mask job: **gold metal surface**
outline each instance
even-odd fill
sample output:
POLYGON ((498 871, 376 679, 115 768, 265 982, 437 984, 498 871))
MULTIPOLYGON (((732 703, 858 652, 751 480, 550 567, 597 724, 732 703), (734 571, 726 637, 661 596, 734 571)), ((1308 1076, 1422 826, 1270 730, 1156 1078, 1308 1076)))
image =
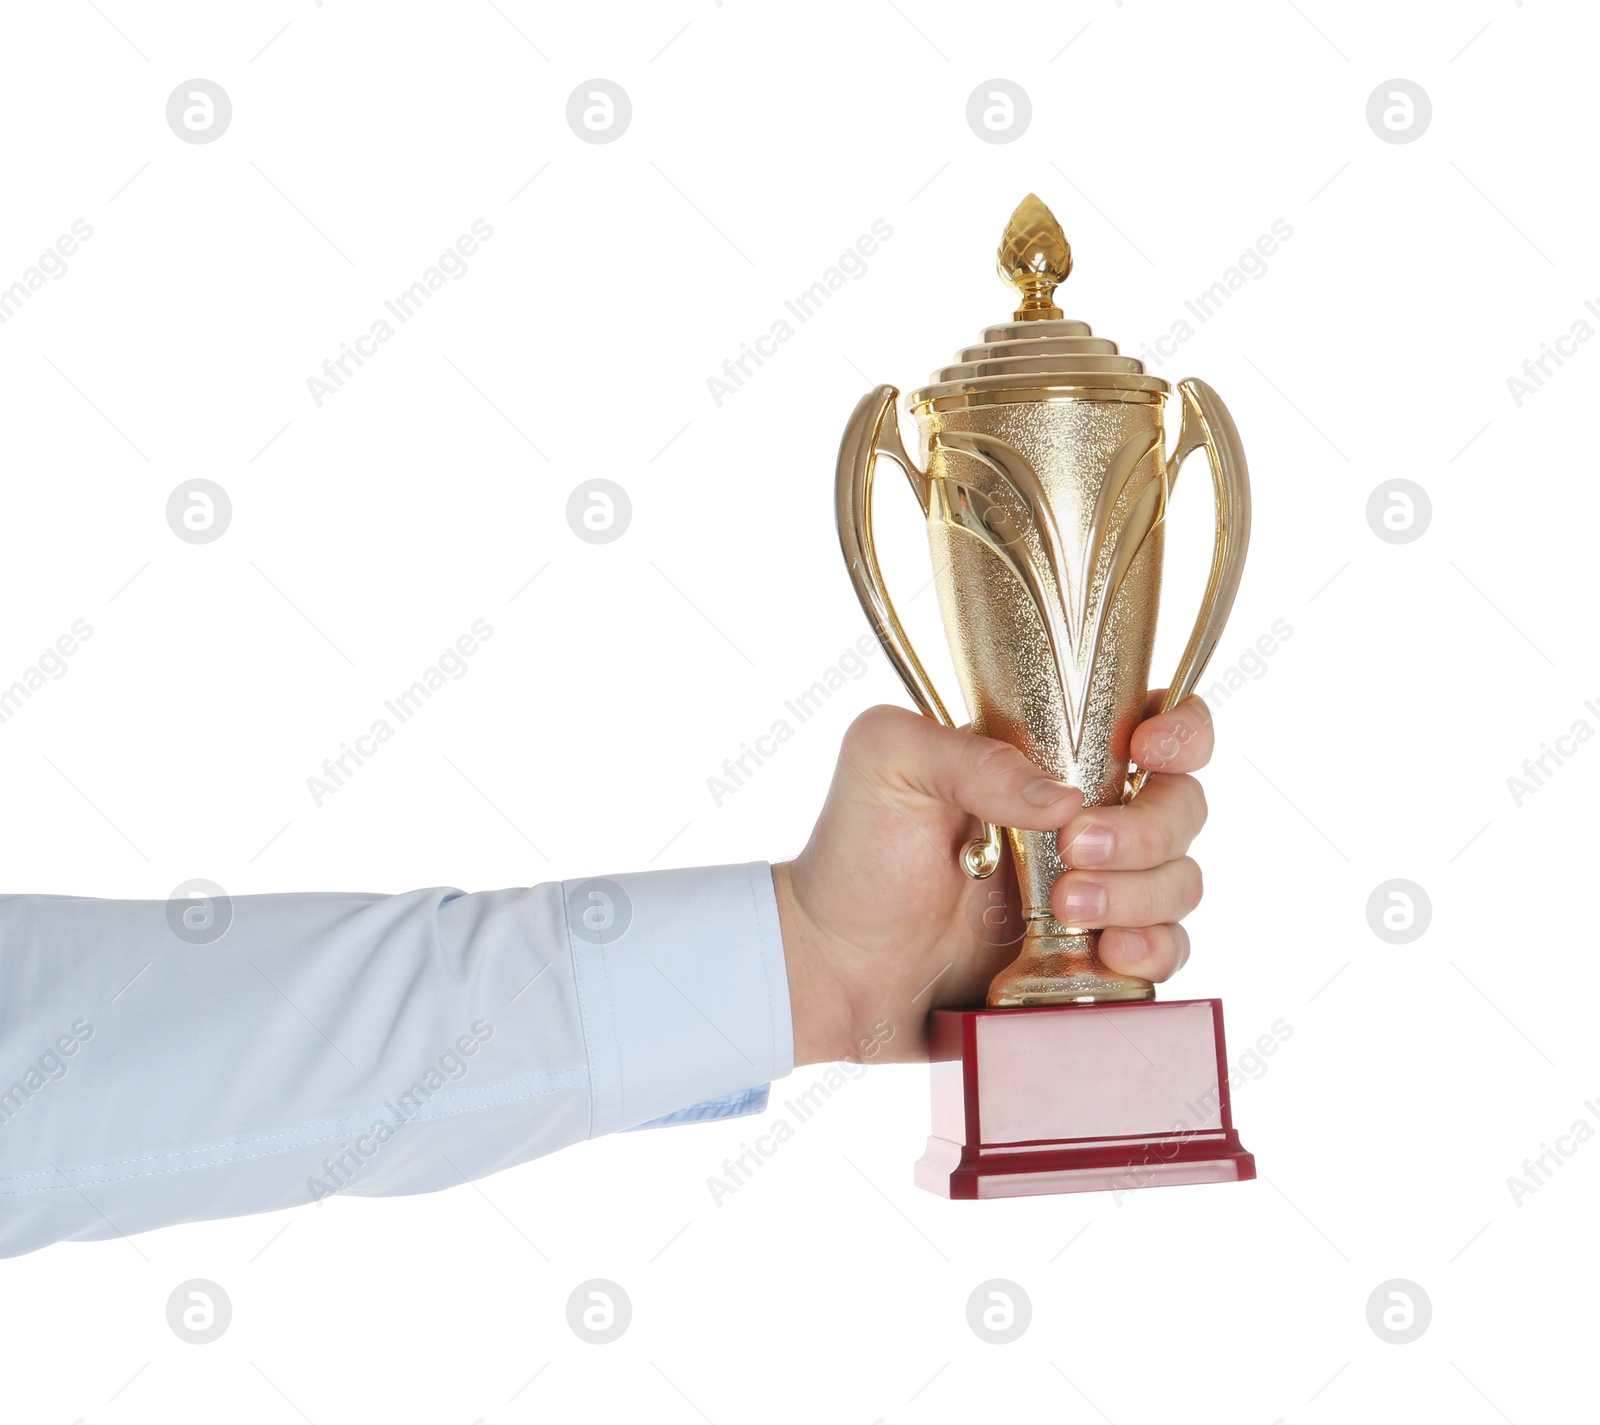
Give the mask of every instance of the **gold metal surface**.
MULTIPOLYGON (((841 548, 858 597, 899 676, 921 712, 946 726, 956 726, 905 633, 882 578, 877 559, 872 520, 872 497, 878 456, 889 456, 905 473, 926 517, 930 513, 931 487, 927 475, 910 461, 900 437, 893 407, 899 393, 887 386, 878 388, 859 402, 842 441, 837 471, 836 504, 841 548)), ((999 867, 1002 850, 999 828, 984 821, 981 836, 962 850, 963 869, 976 879, 986 879, 999 867)))
MULTIPOLYGON (((1061 320, 1050 294, 1071 268, 1070 248, 1047 208, 1030 194, 1008 224, 998 259, 1002 274, 1024 293, 1023 307, 911 398, 919 432, 920 468, 903 447, 895 415, 896 389, 882 385, 860 401, 841 444, 836 494, 841 544, 859 598, 902 680, 923 713, 951 726, 952 719, 905 633, 878 568, 872 523, 872 491, 877 459, 886 455, 903 469, 926 519, 943 621, 974 731, 1013 743, 1039 766, 1082 790, 1085 806, 1110 805, 1136 794, 1146 775, 1141 769, 1129 783, 1129 741, 1145 702, 1158 610, 1165 509, 1182 459, 1203 447, 1212 470, 1217 512, 1212 567, 1200 614, 1163 705, 1170 708, 1193 690, 1214 648, 1238 588, 1249 529, 1248 481, 1243 453, 1231 418, 1210 388, 1194 380, 1179 383, 1180 428, 1173 454, 1166 455, 1163 419, 1169 387, 1079 322, 1061 320)), ((1108 972, 1097 955, 1098 932, 1065 926, 1050 913, 1049 889, 1064 870, 1055 832, 1008 831, 1027 926, 1019 958, 990 985, 990 1007, 1153 999, 1152 984, 1108 972)), ((973 877, 992 875, 1002 855, 1000 829, 986 823, 961 858, 973 877)))
POLYGON ((1037 196, 1030 193, 1019 204, 1007 224, 997 256, 997 264, 1002 278, 1016 287, 1024 299, 1014 316, 1017 321, 1061 318, 1061 311, 1053 303, 1053 292, 1070 274, 1072 263, 1070 244, 1055 217, 1037 196))
POLYGON ((927 386, 912 393, 909 403, 915 411, 926 405, 982 404, 972 397, 1027 389, 1038 394, 1026 397, 1012 396, 1006 399, 1081 399, 1090 391, 1098 398, 1147 400, 1171 389, 1164 379, 1146 374, 1139 360, 1119 354, 1114 342, 1093 336, 1087 324, 1070 320, 1042 319, 1027 323, 1014 322, 986 328, 981 344, 962 350, 954 363, 933 373, 927 386))
POLYGON ((1120 401, 1132 404, 1163 405, 1165 397, 1165 391, 1114 390, 1106 387, 1087 385, 1064 385, 1021 387, 1006 385, 993 391, 959 391, 952 394, 919 401, 914 398, 926 396, 926 391, 915 392, 912 399, 918 410, 944 411, 999 404, 1013 404, 1024 401, 1081 400, 1120 401))

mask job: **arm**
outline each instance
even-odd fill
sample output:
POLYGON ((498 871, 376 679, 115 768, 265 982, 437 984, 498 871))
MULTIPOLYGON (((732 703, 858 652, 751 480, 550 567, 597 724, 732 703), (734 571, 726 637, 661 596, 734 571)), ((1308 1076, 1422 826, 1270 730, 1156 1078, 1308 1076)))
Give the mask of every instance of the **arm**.
POLYGON ((988 981, 1015 951, 978 933, 989 897, 1006 886, 968 881, 955 860, 977 817, 1032 830, 1058 829, 1072 869, 1054 887, 1058 913, 1107 930, 1100 953, 1112 968, 1162 981, 1188 958, 1180 919, 1199 900, 1199 870, 1185 854, 1206 810, 1192 771, 1208 759, 1212 727, 1196 698, 1135 731, 1133 756, 1158 774, 1132 806, 1083 810, 1076 792, 1044 776, 1014 749, 891 707, 865 713, 848 732, 830 794, 809 844, 795 862, 660 872, 471 894, 440 888, 397 895, 301 894, 235 897, 225 933, 194 945, 169 924, 167 902, 0 896, 0 1256, 62 1240, 111 1237, 178 1222, 283 1209, 337 1192, 385 1196, 439 1190, 617 1129, 760 1111, 767 1083, 802 1062, 921 1059, 928 1009, 981 1002, 988 981))
POLYGON ((0 1256, 66 1239, 111 1237, 187 1220, 276 1210, 339 1192, 378 1196, 439 1190, 590 1138, 702 1104, 690 1117, 760 1110, 766 1094, 744 1092, 791 1070, 789 1001, 769 868, 760 863, 474 893, 439 888, 397 895, 299 894, 234 897, 227 931, 211 944, 189 944, 168 925, 166 903, 39 896, 0 897, 0 1256))

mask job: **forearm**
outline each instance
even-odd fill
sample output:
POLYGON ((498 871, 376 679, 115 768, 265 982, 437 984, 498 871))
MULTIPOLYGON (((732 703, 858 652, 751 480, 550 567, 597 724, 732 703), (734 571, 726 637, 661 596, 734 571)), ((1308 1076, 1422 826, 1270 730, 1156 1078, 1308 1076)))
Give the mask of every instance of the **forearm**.
POLYGON ((768 868, 756 865, 609 878, 630 901, 623 933, 585 937, 567 902, 579 882, 472 894, 441 888, 397 895, 319 894, 235 897, 228 931, 213 944, 186 944, 167 924, 166 903, 23 896, 0 898, 0 1255, 62 1239, 106 1237, 185 1220, 275 1210, 337 1192, 376 1195, 431 1191, 782 1076, 792 1065, 788 995, 768 868))

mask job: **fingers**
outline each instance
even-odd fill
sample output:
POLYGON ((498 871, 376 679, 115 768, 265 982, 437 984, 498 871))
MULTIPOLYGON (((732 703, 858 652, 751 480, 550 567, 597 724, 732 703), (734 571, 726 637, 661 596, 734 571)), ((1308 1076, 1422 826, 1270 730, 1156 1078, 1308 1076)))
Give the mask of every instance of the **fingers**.
MULTIPOLYGON (((1135 729, 1130 744, 1130 756, 1140 767, 1156 772, 1195 772, 1210 761, 1214 745, 1214 728, 1210 710, 1202 698, 1192 694, 1167 713, 1150 716, 1135 729)), ((1161 693, 1152 693, 1146 706, 1152 710, 1159 707, 1161 693)))
POLYGON ((1138 929, 1116 928, 1106 929, 1099 938, 1099 952, 1102 962, 1114 972, 1157 982, 1164 981, 1183 967, 1189 958, 1190 946, 1188 934, 1179 924, 1163 924, 1138 929))
POLYGON ((1208 808, 1200 783, 1191 776, 1164 774, 1153 778, 1134 801, 1126 805, 1086 808, 1075 814, 1058 836, 1063 862, 1076 869, 1140 870, 1155 867, 1185 854, 1205 823, 1208 808))
POLYGON ((1059 829, 1081 806, 1080 792, 1043 772, 1011 745, 941 725, 926 716, 884 705, 864 712, 852 725, 845 739, 844 756, 855 771, 884 785, 957 807, 968 814, 1001 826, 1040 831, 1059 829))
POLYGON ((1186 855, 1145 871, 1071 871, 1057 879, 1051 891, 1052 912, 1068 927, 1084 929, 1108 927, 1143 928, 1179 921, 1199 904, 1204 889, 1199 865, 1186 855))

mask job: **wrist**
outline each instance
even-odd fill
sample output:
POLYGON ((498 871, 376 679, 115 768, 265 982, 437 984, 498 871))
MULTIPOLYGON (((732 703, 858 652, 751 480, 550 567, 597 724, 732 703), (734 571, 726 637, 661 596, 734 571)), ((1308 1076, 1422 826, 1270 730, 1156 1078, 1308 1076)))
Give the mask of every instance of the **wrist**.
POLYGON ((771 868, 791 1005, 795 1068, 810 1063, 839 1061, 849 1055, 852 1042, 850 1007, 837 981, 828 971, 822 933, 802 908, 794 884, 794 862, 774 863, 771 868))

